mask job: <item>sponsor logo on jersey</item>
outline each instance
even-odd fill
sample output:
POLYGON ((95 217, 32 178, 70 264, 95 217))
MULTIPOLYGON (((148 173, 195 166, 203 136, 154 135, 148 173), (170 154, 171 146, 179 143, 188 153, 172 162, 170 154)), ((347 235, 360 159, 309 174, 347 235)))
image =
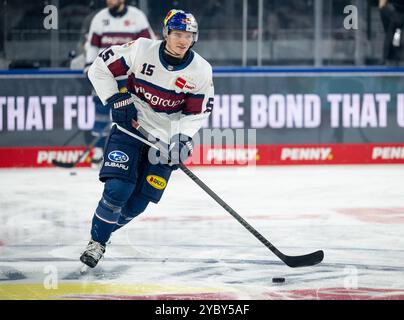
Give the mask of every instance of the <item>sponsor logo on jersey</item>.
POLYGON ((404 159, 404 147, 373 147, 372 152, 372 160, 383 159, 383 160, 404 159))
POLYGON ((184 79, 180 77, 178 77, 175 83, 176 86, 181 89, 187 89, 191 90, 195 89, 196 86, 192 83, 188 82, 184 79))
POLYGON ((129 161, 129 158, 127 154, 123 152, 118 150, 114 150, 108 154, 108 159, 113 162, 121 163, 125 163, 129 161))
POLYGON ((185 103, 185 99, 172 100, 170 99, 164 99, 158 96, 146 91, 144 87, 135 85, 134 88, 137 95, 139 94, 143 94, 143 95, 150 104, 155 106, 170 107, 175 107, 184 103, 185 103))
POLYGON ((281 153, 281 160, 290 160, 294 161, 303 160, 333 160, 332 150, 330 147, 326 148, 320 148, 282 148, 281 153))
POLYGON ((182 89, 183 89, 186 83, 186 80, 182 79, 184 78, 178 77, 175 83, 176 86, 182 89))
POLYGON ((104 164, 105 167, 112 167, 125 170, 126 172, 129 168, 129 166, 122 163, 119 163, 106 161, 104 164))
POLYGON ((166 187, 167 183, 165 179, 159 176, 153 175, 148 175, 146 179, 147 182, 153 187, 160 190, 164 189, 166 187))

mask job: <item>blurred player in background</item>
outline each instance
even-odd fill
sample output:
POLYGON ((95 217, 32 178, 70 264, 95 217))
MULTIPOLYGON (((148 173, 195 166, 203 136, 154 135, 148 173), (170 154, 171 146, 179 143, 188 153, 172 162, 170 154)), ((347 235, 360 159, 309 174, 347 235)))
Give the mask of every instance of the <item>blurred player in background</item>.
POLYGON ((161 198, 171 174, 180 160, 184 161, 193 151, 193 138, 212 111, 214 92, 211 65, 191 48, 198 39, 198 25, 193 15, 180 10, 170 10, 164 19, 163 28, 164 40, 141 39, 121 46, 113 46, 102 53, 90 67, 88 75, 100 99, 111 108, 113 124, 105 149, 103 164, 100 173, 100 180, 105 183, 103 193, 93 216, 90 242, 80 258, 81 262, 94 268, 105 252, 105 246, 112 232, 122 227, 145 210, 149 202, 158 203, 161 198), (133 127, 132 120, 137 121, 144 129, 165 144, 169 153, 169 161, 154 161, 152 149, 140 139, 146 139, 133 127), (117 78, 128 75, 127 92, 119 92, 117 78))
MULTIPOLYGON (((146 38, 155 39, 155 36, 151 28, 148 20, 144 13, 136 7, 130 6, 125 4, 125 0, 106 0, 107 7, 99 11, 93 18, 91 22, 89 32, 85 46, 86 57, 85 72, 87 72, 89 67, 101 51, 113 45, 120 45, 137 39, 142 37, 146 38)), ((96 164, 102 162, 103 149, 109 129, 110 117, 110 109, 102 104, 98 97, 94 95, 95 110, 96 110, 94 127, 91 133, 95 138, 101 137, 96 144, 94 149, 92 162, 96 164)), ((119 89, 124 87, 128 77, 125 75, 117 79, 119 89)))
POLYGON ((402 65, 404 58, 404 51, 403 47, 404 43, 404 35, 402 34, 404 31, 404 0, 378 0, 378 4, 380 11, 383 27, 385 32, 384 49, 383 54, 384 64, 389 65, 402 65))

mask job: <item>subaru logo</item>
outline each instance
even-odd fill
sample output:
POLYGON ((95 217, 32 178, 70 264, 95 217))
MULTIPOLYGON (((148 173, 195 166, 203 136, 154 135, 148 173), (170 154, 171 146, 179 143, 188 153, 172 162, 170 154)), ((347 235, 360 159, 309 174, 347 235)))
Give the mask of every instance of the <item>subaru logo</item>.
POLYGON ((111 161, 120 163, 124 163, 128 161, 129 159, 128 155, 121 151, 117 150, 113 151, 108 154, 108 159, 111 161))

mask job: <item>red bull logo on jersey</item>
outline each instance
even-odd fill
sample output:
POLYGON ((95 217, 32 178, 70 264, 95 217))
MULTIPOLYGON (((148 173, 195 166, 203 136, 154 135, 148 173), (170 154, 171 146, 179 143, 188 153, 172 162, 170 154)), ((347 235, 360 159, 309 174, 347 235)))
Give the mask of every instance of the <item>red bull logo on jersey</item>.
POLYGON ((175 83, 175 85, 181 89, 183 89, 186 83, 186 80, 182 79, 184 78, 178 77, 175 83))
POLYGON ((180 77, 178 77, 175 83, 175 87, 176 86, 181 89, 186 89, 191 90, 195 89, 196 86, 193 84, 180 77))
POLYGON ((167 181, 163 178, 159 176, 153 175, 148 175, 146 179, 149 184, 153 187, 159 190, 161 190, 165 188, 167 184, 167 181))

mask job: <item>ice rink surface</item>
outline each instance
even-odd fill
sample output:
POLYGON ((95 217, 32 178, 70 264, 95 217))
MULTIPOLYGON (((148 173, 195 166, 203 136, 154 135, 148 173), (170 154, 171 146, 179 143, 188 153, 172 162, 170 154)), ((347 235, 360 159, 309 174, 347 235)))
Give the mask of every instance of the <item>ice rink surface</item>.
POLYGON ((358 166, 282 166, 250 168, 191 168, 195 173, 225 201, 282 252, 289 255, 299 255, 322 249, 325 254, 324 262, 316 266, 292 269, 285 265, 181 171, 175 172, 159 205, 151 204, 145 212, 112 236, 104 257, 96 268, 83 275, 78 272, 81 265, 78 258, 88 242, 92 216, 104 186, 98 180, 98 172, 92 169, 0 169, 0 299, 260 299, 404 299, 404 165, 382 165, 358 166), (285 277, 285 283, 272 283, 272 277, 285 277))

